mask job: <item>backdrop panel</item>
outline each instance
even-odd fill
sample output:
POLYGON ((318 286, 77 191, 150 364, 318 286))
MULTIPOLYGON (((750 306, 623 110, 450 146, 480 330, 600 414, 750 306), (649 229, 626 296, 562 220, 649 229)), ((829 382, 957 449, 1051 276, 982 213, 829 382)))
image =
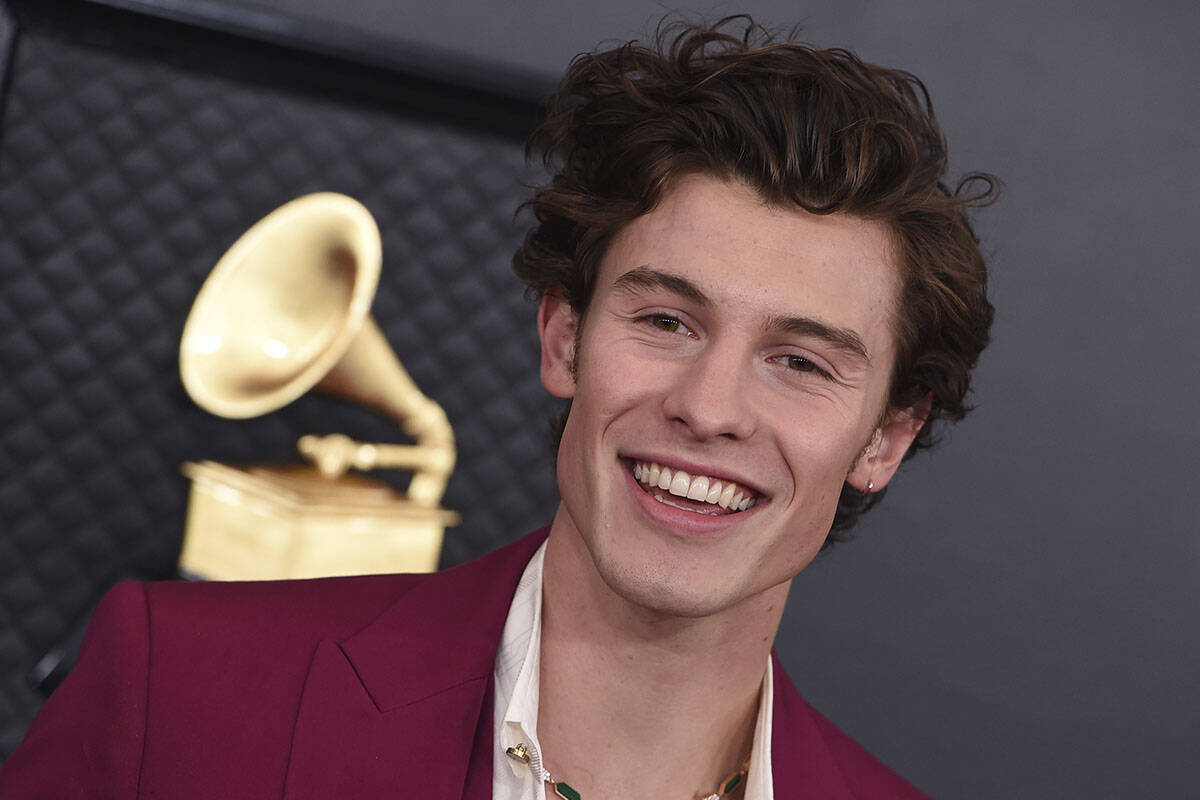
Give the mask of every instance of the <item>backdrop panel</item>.
POLYGON ((548 522, 556 500, 545 451, 549 403, 537 380, 534 308, 509 270, 509 259, 520 238, 512 213, 524 196, 521 140, 535 119, 536 103, 411 74, 201 28, 83 4, 13 4, 0 155, 0 637, 0 758, 15 748, 44 695, 31 671, 51 648, 69 649, 98 596, 120 577, 170 577, 178 554, 188 487, 178 468, 184 460, 212 459, 233 463, 297 460, 293 443, 304 433, 342 432, 366 441, 403 441, 393 423, 335 400, 310 396, 260 420, 232 421, 212 417, 192 404, 177 377, 177 346, 195 292, 221 253, 250 224, 288 199, 312 191, 340 191, 360 199, 376 216, 383 234, 384 268, 373 314, 421 389, 444 407, 457 433, 460 458, 443 503, 464 518, 447 536, 443 563, 457 563, 548 522))

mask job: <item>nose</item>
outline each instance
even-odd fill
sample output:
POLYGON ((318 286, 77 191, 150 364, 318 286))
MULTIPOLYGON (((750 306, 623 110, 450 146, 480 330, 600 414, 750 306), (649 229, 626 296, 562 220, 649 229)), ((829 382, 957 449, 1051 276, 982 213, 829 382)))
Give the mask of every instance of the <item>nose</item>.
POLYGON ((755 419, 751 398, 747 357, 734 347, 710 345, 672 372, 671 381, 663 402, 663 411, 666 417, 697 441, 723 438, 737 440, 749 438, 755 430, 755 419))

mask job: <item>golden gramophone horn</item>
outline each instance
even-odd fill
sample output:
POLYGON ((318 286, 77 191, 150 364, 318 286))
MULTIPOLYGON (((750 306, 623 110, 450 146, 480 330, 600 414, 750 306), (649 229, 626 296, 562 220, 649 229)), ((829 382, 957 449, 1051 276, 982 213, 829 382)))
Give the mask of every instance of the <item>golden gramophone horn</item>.
POLYGON ((422 506, 437 506, 455 461, 454 436, 443 409, 418 390, 369 313, 381 266, 381 242, 377 225, 367 209, 352 198, 331 192, 299 197, 272 212, 244 233, 218 262, 199 292, 184 327, 180 351, 180 373, 187 392, 206 411, 229 418, 253 417, 274 411, 314 388, 369 406, 394 418, 417 443, 413 445, 359 444, 339 435, 302 438, 300 448, 328 476, 337 476, 349 468, 413 468, 407 499, 422 506))

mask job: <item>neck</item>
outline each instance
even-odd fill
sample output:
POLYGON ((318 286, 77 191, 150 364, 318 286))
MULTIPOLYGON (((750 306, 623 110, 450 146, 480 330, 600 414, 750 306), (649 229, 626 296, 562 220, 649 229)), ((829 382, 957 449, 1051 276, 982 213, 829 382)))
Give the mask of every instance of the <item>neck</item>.
POLYGON ((710 792, 749 756, 756 722, 761 685, 788 588, 784 583, 707 617, 681 617, 640 606, 623 598, 602 579, 581 539, 561 509, 549 537, 543 576, 543 604, 538 735, 547 768, 558 778, 567 781, 587 798, 689 798, 699 791, 710 792))

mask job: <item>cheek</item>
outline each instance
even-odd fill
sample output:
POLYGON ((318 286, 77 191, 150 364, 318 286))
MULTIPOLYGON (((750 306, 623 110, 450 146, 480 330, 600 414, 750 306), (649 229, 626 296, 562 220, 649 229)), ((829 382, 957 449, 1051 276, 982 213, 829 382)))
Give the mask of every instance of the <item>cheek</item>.
POLYGON ((557 457, 557 469, 559 476, 580 479, 595 469, 595 461, 605 449, 605 436, 613 424, 631 407, 626 386, 619 381, 596 378, 607 374, 596 363, 588 367, 590 372, 579 375, 578 390, 573 399, 559 445, 557 457))
POLYGON ((586 406, 576 399, 573 401, 560 438, 556 458, 556 470, 559 475, 576 473, 579 468, 575 466, 583 457, 586 436, 581 423, 586 416, 586 406))
POLYGON ((668 377, 661 365, 647 364, 633 356, 613 353, 604 358, 596 357, 589 359, 588 371, 579 375, 579 389, 575 399, 576 405, 582 400, 586 406, 589 419, 599 425, 622 415, 631 409, 644 407, 662 393, 668 377))
POLYGON ((797 491, 819 502, 835 502, 840 493, 842 484, 862 451, 862 444, 870 437, 866 434, 859 436, 858 425, 851 430, 845 421, 822 420, 813 416, 802 430, 790 430, 783 451, 784 459, 797 484, 797 491))

